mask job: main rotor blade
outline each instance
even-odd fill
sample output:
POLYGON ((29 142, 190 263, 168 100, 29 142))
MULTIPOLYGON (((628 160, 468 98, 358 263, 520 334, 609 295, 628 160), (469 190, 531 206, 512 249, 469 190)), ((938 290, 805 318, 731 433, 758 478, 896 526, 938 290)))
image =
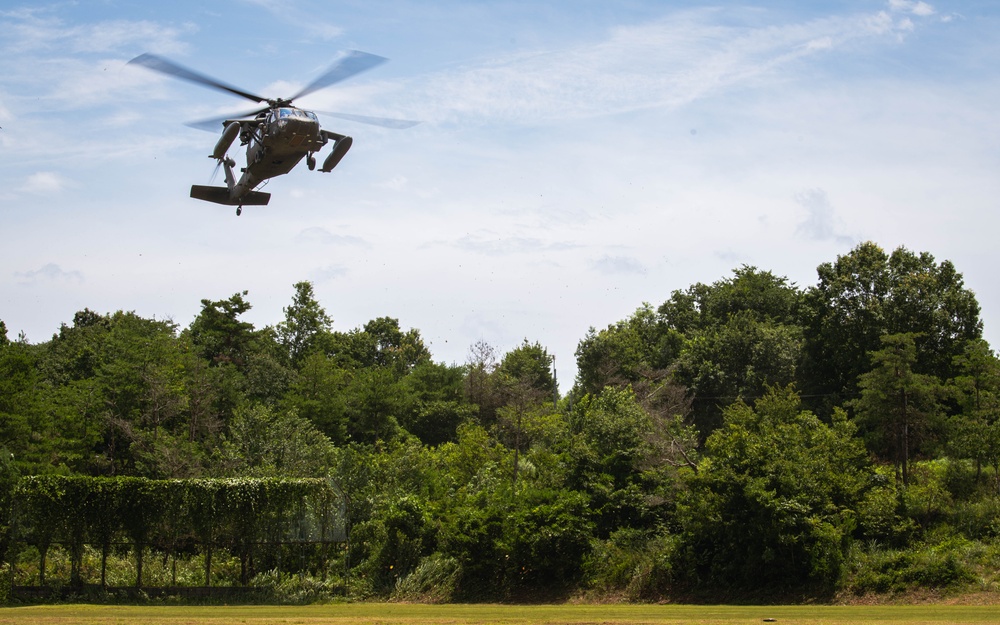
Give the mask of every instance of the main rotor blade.
POLYGON ((153 54, 145 53, 130 60, 129 64, 141 65, 149 69, 195 83, 223 91, 257 102, 266 102, 265 98, 239 89, 179 65, 173 62, 153 54))
POLYGON ((218 132, 221 124, 227 120, 235 120, 254 117, 261 113, 269 110, 269 106, 265 108, 213 118, 184 122, 187 126, 201 130, 213 132, 218 132))
POLYGON ((366 71, 388 60, 383 57, 355 50, 350 52, 331 66, 325 73, 315 79, 298 93, 287 100, 292 101, 306 95, 344 80, 362 72, 366 71))
POLYGON ((421 121, 417 121, 389 118, 384 118, 350 114, 321 111, 314 111, 317 113, 332 117, 361 123, 395 129, 406 129, 418 125, 421 121))

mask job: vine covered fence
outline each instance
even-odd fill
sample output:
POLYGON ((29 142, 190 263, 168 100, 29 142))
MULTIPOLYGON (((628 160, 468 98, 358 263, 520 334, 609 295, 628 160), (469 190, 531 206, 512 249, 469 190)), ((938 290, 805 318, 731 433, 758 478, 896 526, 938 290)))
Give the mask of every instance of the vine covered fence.
POLYGON ((324 578, 331 562, 339 556, 336 545, 347 542, 346 498, 330 479, 222 479, 154 480, 130 477, 106 478, 55 476, 34 476, 20 479, 12 492, 10 521, 4 539, 8 559, 12 594, 35 595, 52 588, 108 588, 108 560, 129 561, 133 588, 196 586, 205 589, 214 587, 213 568, 229 568, 238 561, 238 579, 228 575, 224 585, 247 587, 255 574, 265 571, 318 574, 324 578), (188 569, 196 562, 201 574, 177 581, 178 560, 188 569), (68 567, 50 567, 46 560, 53 551, 68 561, 68 567), (144 575, 144 564, 152 555, 162 575, 144 575), (169 562, 172 574, 164 581, 163 565, 169 562))

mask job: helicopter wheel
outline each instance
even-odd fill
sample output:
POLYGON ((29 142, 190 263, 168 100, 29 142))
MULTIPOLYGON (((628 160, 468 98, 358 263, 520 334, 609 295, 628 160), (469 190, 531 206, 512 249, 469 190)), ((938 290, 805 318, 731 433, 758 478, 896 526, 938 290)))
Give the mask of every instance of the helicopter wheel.
POLYGON ((241 206, 236 209, 236 215, 239 216, 240 216, 242 212, 242 208, 241 206))
POLYGON ((315 169, 316 161, 315 156, 311 153, 306 155, 306 163, 309 170, 312 171, 315 169))

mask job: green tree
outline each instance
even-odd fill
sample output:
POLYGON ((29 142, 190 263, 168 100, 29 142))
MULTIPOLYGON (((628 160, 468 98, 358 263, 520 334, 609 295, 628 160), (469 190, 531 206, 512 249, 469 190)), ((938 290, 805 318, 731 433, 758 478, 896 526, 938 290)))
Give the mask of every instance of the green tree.
POLYGON ((277 411, 267 406, 258 404, 251 406, 243 406, 237 410, 220 447, 214 473, 219 477, 322 477, 326 475, 334 459, 334 448, 332 442, 311 423, 293 412, 277 411))
POLYGON ((41 382, 34 353, 30 346, 16 342, 0 345, 0 445, 16 455, 17 463, 34 465, 43 462, 43 456, 37 453, 36 443, 41 442, 48 433, 44 428, 45 418, 41 382))
POLYGON ((254 333, 253 324, 238 319, 253 307, 246 299, 247 291, 232 295, 229 299, 214 301, 205 299, 201 300, 202 309, 186 331, 193 345, 200 349, 202 356, 215 365, 233 364, 241 368, 246 362, 247 352, 254 333))
POLYGON ((449 511, 439 539, 441 552, 456 559, 460 567, 458 586, 459 597, 466 600, 507 599, 526 593, 530 596, 543 588, 562 589, 580 577, 591 534, 590 514, 587 497, 578 491, 542 489, 523 484, 517 488, 501 486, 495 490, 482 490, 463 498, 449 511))
POLYGON ((733 271, 733 277, 720 280, 710 285, 698 283, 683 291, 675 291, 670 298, 659 307, 658 312, 666 326, 686 335, 701 330, 724 323, 733 315, 748 314, 755 320, 794 325, 800 323, 803 293, 785 278, 752 266, 745 265, 733 271))
POLYGON ((639 384, 646 379, 662 377, 662 371, 671 364, 679 352, 684 334, 664 323, 663 314, 659 314, 648 304, 644 304, 627 319, 610 325, 599 332, 592 327, 578 345, 575 353, 578 372, 574 393, 578 396, 588 393, 599 393, 606 387, 619 387, 639 384))
POLYGON ((407 431, 416 436, 425 444, 435 446, 450 441, 456 440, 458 425, 475 417, 475 407, 465 401, 463 384, 464 371, 461 367, 429 362, 425 362, 414 367, 406 377, 401 381, 402 389, 408 398, 404 410, 399 419, 401 424, 407 431))
POLYGON ((896 468, 896 477, 905 487, 909 482, 910 457, 938 424, 942 413, 940 403, 942 391, 941 382, 933 376, 914 372, 917 361, 917 351, 914 334, 884 335, 881 340, 882 348, 871 353, 873 369, 861 375, 858 384, 861 390, 860 397, 850 403, 857 412, 857 418, 875 451, 892 459, 896 468))
POLYGON ((381 441, 391 441, 400 435, 399 417, 405 412, 409 398, 394 372, 390 369, 378 367, 369 367, 352 372, 347 384, 342 391, 346 407, 345 415, 349 440, 369 444, 381 441))
POLYGON ((293 285, 295 292, 291 305, 282 309, 286 317, 277 327, 277 338, 279 343, 283 347, 292 366, 297 368, 305 356, 316 347, 317 336, 321 333, 330 331, 332 320, 315 298, 313 284, 307 281, 302 281, 293 285))
POLYGON ((648 443, 652 430, 653 421, 630 388, 615 389, 609 387, 598 395, 586 395, 576 404, 570 417, 570 427, 574 436, 568 454, 568 485, 588 494, 595 513, 596 533, 604 539, 618 527, 647 527, 657 523, 656 515, 649 503, 656 498, 651 497, 641 472, 651 450, 648 443))
POLYGON ((525 338, 521 345, 505 354, 498 367, 498 372, 502 378, 506 379, 513 383, 521 384, 544 395, 554 397, 558 395, 558 391, 552 371, 553 358, 539 342, 531 343, 525 338))
POLYGON ((704 437, 721 424, 722 407, 740 398, 756 398, 764 394, 768 386, 782 386, 795 382, 802 344, 799 326, 779 323, 766 318, 762 319, 752 311, 744 310, 729 314, 724 322, 691 333, 678 359, 674 373, 674 380, 686 386, 693 403, 693 420, 704 437))
POLYGON ((400 327, 397 319, 383 317, 367 322, 361 330, 356 329, 346 333, 332 333, 323 338, 321 348, 329 355, 345 365, 357 368, 377 367, 391 370, 398 379, 418 364, 430 361, 430 352, 423 343, 418 330, 411 329, 404 332, 400 327))
POLYGON ((995 413, 1000 407, 1000 360, 985 340, 980 338, 967 342, 961 354, 953 357, 957 375, 951 381, 958 394, 958 398, 964 412, 990 411, 995 413))
POLYGON ((283 405, 293 409, 302 417, 308 420, 337 444, 344 444, 348 439, 348 417, 347 398, 345 392, 352 375, 351 371, 338 366, 332 359, 319 352, 313 352, 303 358, 296 379, 283 399, 283 405))
POLYGON ((48 423, 42 439, 47 450, 47 464, 95 474, 143 474, 149 465, 144 461, 162 433, 183 427, 185 403, 181 349, 173 322, 145 319, 129 311, 102 315, 86 309, 74 315, 73 327, 63 325, 51 341, 38 347, 38 367, 45 391, 44 398, 48 423))
POLYGON ((986 464, 996 467, 1000 464, 1000 361, 984 339, 968 341, 963 353, 953 359, 958 375, 948 382, 961 411, 950 418, 947 441, 949 452, 953 457, 972 459, 976 465, 976 480, 981 477, 982 466, 986 464))
POLYGON ((827 407, 841 404, 856 395, 859 377, 872 368, 871 354, 882 349, 881 336, 908 333, 913 334, 917 369, 944 380, 954 377, 953 358, 961 353, 967 341, 979 338, 982 332, 979 305, 973 293, 965 287, 962 276, 950 261, 938 262, 928 253, 915 254, 902 246, 889 255, 873 242, 865 242, 833 262, 818 266, 818 284, 808 290, 806 297, 805 356, 802 379, 805 394, 823 398, 827 407))
POLYGON ((495 373, 499 365, 497 349, 484 341, 478 341, 470 347, 466 362, 466 373, 463 385, 466 400, 477 407, 480 423, 487 426, 495 424, 497 412, 504 402, 502 391, 502 386, 499 382, 499 377, 495 373))
POLYGON ((812 586, 828 589, 838 580, 853 526, 853 512, 871 475, 863 443, 854 436, 855 428, 842 411, 835 412, 832 424, 826 424, 810 412, 801 410, 800 399, 791 387, 775 388, 751 407, 740 401, 725 409, 723 426, 708 437, 698 471, 688 474, 688 490, 682 493, 678 511, 679 539, 673 571, 687 584, 705 584, 721 588, 761 589, 812 586))

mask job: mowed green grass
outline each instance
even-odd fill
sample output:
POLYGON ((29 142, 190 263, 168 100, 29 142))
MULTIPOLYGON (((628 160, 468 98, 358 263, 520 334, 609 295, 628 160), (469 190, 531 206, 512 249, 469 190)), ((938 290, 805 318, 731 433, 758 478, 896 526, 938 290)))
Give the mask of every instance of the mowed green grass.
POLYGON ((760 624, 771 618, 779 625, 799 624, 862 625, 886 623, 901 624, 965 624, 1000 623, 1000 606, 956 606, 934 605, 900 606, 686 606, 664 605, 534 605, 528 606, 480 605, 336 604, 309 606, 117 606, 67 605, 0 608, 0 624, 35 625, 263 625, 267 624, 340 625, 562 625, 621 625, 663 623, 668 624, 715 625, 760 624))

